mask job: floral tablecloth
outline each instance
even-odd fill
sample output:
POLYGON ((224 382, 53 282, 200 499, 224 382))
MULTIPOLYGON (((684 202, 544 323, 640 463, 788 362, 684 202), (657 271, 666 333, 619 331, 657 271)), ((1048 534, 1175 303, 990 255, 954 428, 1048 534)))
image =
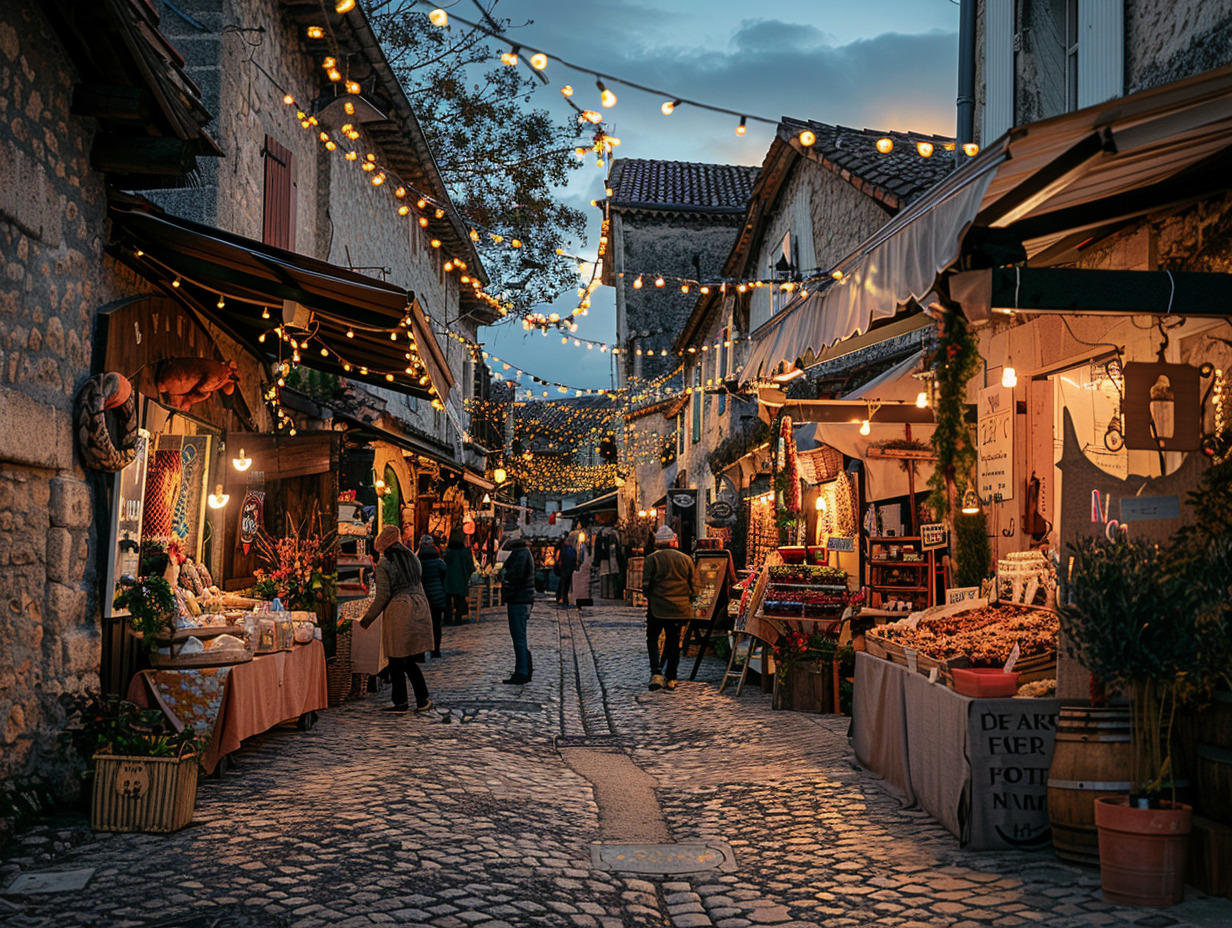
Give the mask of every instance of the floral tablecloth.
POLYGON ((216 721, 222 704, 227 676, 232 667, 202 668, 147 671, 140 675, 147 692, 177 729, 193 728, 201 742, 202 754, 206 751, 213 736, 216 721))

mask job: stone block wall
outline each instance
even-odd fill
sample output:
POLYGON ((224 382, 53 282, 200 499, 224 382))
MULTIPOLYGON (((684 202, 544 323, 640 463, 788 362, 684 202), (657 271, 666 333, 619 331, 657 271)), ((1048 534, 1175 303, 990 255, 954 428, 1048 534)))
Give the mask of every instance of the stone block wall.
POLYGON ((96 569, 98 546, 94 486, 76 456, 72 434, 73 399, 90 372, 96 315, 108 303, 143 291, 139 281, 104 255, 106 200, 103 179, 88 165, 95 123, 69 114, 76 70, 37 4, 1 4, 0 9, 0 161, 5 176, 0 189, 0 471, 0 837, 15 787, 60 797, 75 789, 74 768, 57 736, 64 723, 60 695, 99 688, 100 636, 96 569))
POLYGON ((624 275, 616 284, 624 290, 625 326, 630 341, 620 346, 626 378, 639 377, 650 380, 674 370, 681 362, 671 351, 673 343, 689 318, 696 301, 696 292, 682 294, 679 281, 667 280, 662 290, 653 286, 656 274, 695 278, 698 272, 693 257, 699 257, 702 279, 720 277, 743 217, 711 216, 704 214, 668 214, 630 213, 621 217, 620 233, 623 237, 624 275), (633 289, 634 282, 640 273, 643 279, 642 289, 633 289), (639 347, 645 353, 640 357, 635 353, 639 347), (655 357, 646 356, 646 351, 654 351, 655 357), (665 348, 669 356, 660 355, 665 348))

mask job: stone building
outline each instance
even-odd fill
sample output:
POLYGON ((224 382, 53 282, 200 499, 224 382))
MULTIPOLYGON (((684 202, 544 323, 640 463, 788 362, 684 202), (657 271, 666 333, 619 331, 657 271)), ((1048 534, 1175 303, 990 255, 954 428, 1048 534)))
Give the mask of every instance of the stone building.
POLYGON ((1101 0, 970 0, 978 5, 975 39, 976 139, 986 145, 1009 129, 1178 80, 1232 62, 1232 4, 1222 0, 1126 0, 1112 4, 1101 0))
POLYGON ((758 173, 743 223, 731 246, 720 276, 732 283, 699 296, 672 349, 683 360, 687 402, 680 412, 677 432, 679 473, 687 486, 697 487, 706 503, 720 499, 738 509, 737 494, 749 488, 736 469, 733 480, 723 480, 723 473, 750 449, 746 437, 758 430, 757 404, 737 395, 736 382, 747 353, 748 335, 799 299, 802 283, 827 277, 841 257, 953 170, 952 139, 915 133, 854 129, 817 122, 783 119, 758 173), (814 144, 805 147, 799 139, 805 130, 813 134, 814 144), (878 151, 878 139, 893 143, 889 152, 878 151))
POLYGON ((5 180, 0 185, 0 249, 5 269, 0 295, 0 588, 5 618, 0 627, 0 833, 13 814, 29 813, 38 802, 73 791, 73 773, 57 733, 64 724, 63 695, 99 689, 100 646, 98 577, 99 513, 105 506, 100 475, 84 470, 74 442, 73 397, 94 368, 97 313, 153 291, 153 287, 107 253, 107 186, 175 185, 219 152, 203 128, 211 115, 158 32, 154 18, 144 4, 80 4, 49 2, 0 6, 0 158, 5 180))
POLYGON ((608 198, 601 202, 608 228, 602 283, 615 288, 617 319, 617 343, 623 358, 618 367, 618 387, 655 380, 674 371, 680 361, 670 350, 678 331, 690 314, 699 281, 717 279, 733 237, 739 228, 758 169, 754 167, 636 159, 614 159, 607 182, 608 198))

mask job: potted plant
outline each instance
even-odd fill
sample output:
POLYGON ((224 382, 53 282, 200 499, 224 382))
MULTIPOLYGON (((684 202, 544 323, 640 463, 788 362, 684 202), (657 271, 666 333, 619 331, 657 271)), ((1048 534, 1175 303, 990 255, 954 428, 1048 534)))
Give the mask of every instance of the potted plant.
POLYGON ((132 632, 141 639, 147 651, 154 650, 157 636, 170 630, 171 626, 170 620, 176 606, 175 596, 168 581, 160 575, 151 575, 142 578, 122 577, 114 599, 114 607, 128 611, 128 625, 132 632))
POLYGON ((85 764, 85 778, 92 778, 91 827, 99 831, 169 833, 180 829, 191 822, 197 787, 199 743, 191 725, 176 732, 161 711, 144 709, 131 702, 85 694, 70 709, 68 735, 85 764))
POLYGON ((1113 902, 1144 905, 1171 905, 1183 900, 1186 845, 1192 824, 1192 807, 1176 801, 1172 769, 1172 730, 1178 706, 1205 686, 1220 631, 1210 619, 1213 587, 1205 578, 1206 567, 1198 560, 1168 557, 1155 544, 1121 538, 1114 541, 1087 539, 1075 546, 1067 601, 1060 606, 1061 626, 1083 663, 1106 687, 1119 689, 1129 700, 1131 724, 1131 795, 1098 798, 1095 810, 1104 898, 1113 902))

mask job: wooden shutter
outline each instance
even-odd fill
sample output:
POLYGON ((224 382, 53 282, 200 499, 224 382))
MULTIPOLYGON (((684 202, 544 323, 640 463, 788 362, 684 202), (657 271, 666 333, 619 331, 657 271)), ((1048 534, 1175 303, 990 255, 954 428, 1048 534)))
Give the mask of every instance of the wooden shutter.
POLYGON ((1123 11, 1122 4, 1105 0, 1078 0, 1078 59, 1077 104, 1079 108, 1094 105, 1123 95, 1124 61, 1123 11))
POLYGON ((981 145, 987 145, 1014 126, 1014 44, 1015 0, 985 0, 985 43, 984 66, 985 97, 981 125, 981 145))
POLYGON ((295 231, 296 191, 294 173, 293 153, 267 134, 263 151, 264 167, 263 224, 262 239, 263 243, 288 250, 295 251, 295 231))

